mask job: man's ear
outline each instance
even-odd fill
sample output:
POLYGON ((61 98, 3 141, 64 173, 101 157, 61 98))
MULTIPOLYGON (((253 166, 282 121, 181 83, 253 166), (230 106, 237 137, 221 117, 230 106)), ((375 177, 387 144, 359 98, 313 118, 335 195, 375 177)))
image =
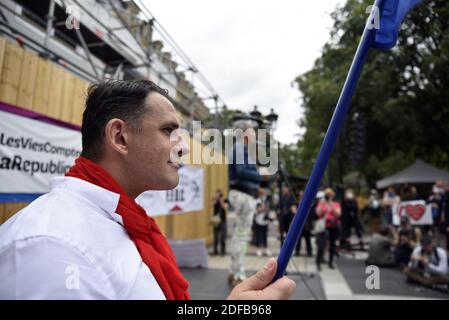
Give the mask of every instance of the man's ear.
POLYGON ((123 120, 115 118, 109 121, 106 125, 105 130, 105 141, 106 145, 116 151, 123 155, 127 155, 129 148, 128 150, 129 135, 128 128, 123 120))

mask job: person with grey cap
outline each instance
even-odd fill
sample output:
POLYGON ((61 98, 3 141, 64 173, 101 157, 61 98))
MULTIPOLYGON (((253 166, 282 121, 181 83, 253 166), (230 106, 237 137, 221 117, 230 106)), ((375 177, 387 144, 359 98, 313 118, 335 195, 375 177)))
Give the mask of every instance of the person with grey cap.
POLYGON ((250 238, 253 219, 256 209, 256 199, 258 195, 258 190, 263 177, 259 172, 256 166, 256 160, 252 151, 255 151, 256 139, 256 134, 255 130, 257 123, 251 120, 240 120, 235 123, 235 129, 236 143, 230 156, 229 175, 230 190, 229 195, 229 201, 236 215, 236 220, 233 226, 232 235, 230 246, 231 263, 230 268, 229 283, 234 286, 243 281, 246 277, 244 264, 250 238))

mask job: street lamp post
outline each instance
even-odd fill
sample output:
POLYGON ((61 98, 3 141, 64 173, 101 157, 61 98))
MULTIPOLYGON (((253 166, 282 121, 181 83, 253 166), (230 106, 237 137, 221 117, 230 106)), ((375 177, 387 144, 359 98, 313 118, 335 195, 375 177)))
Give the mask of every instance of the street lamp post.
POLYGON ((277 126, 278 114, 275 113, 273 108, 271 108, 270 111, 270 113, 265 117, 268 122, 270 123, 270 127, 274 130, 275 130, 277 126))

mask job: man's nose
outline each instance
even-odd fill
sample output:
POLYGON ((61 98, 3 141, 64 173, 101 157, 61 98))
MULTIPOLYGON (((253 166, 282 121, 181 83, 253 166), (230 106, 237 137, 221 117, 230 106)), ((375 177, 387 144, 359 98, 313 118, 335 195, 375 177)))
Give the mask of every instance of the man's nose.
POLYGON ((190 147, 188 142, 190 137, 189 138, 189 133, 183 129, 178 129, 171 133, 170 140, 175 143, 173 147, 171 152, 172 156, 176 156, 180 158, 190 153, 190 147))
POLYGON ((178 141, 173 147, 171 152, 172 156, 174 156, 178 158, 179 160, 184 156, 190 153, 190 149, 189 145, 186 140, 186 139, 181 136, 179 136, 178 141))
POLYGON ((190 147, 189 145, 184 138, 182 138, 180 144, 180 150, 178 152, 179 157, 185 156, 186 155, 190 153, 190 147))

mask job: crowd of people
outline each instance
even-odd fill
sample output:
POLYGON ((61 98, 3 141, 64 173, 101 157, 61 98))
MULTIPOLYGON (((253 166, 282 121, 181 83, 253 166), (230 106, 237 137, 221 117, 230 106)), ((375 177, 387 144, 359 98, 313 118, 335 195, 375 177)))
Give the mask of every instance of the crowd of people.
MULTIPOLYGON (((449 249, 449 184, 445 184, 441 181, 437 181, 433 187, 430 196, 426 197, 418 193, 415 186, 408 186, 403 198, 396 194, 392 187, 388 188, 380 202, 380 214, 376 216, 376 220, 373 224, 373 234, 371 238, 368 258, 366 262, 382 267, 396 267, 402 270, 407 276, 407 281, 438 289, 448 292, 449 276, 447 249, 449 249), (393 222, 393 207, 403 201, 412 201, 415 200, 425 200, 427 205, 431 206, 431 223, 420 225, 412 224, 412 220, 408 215, 404 214, 399 217, 399 225, 395 226, 393 222)), ((379 198, 376 192, 372 192, 372 202, 379 198)))
MULTIPOLYGON (((438 180, 433 187, 430 196, 426 197, 413 186, 405 186, 399 195, 392 186, 382 193, 374 189, 370 191, 368 199, 359 196, 351 189, 346 189, 339 198, 332 188, 326 188, 318 192, 305 226, 295 249, 295 256, 301 255, 301 247, 305 243, 305 255, 309 257, 315 256, 317 270, 321 271, 324 262, 333 270, 335 258, 343 252, 366 251, 368 255, 366 264, 398 268, 406 274, 408 281, 428 286, 448 288, 449 280, 447 251, 449 247, 449 185, 438 180), (403 214, 394 221, 395 209, 401 201, 425 200, 432 210, 432 224, 422 225, 415 225, 407 214, 403 214), (315 246, 311 245, 314 237, 315 246)), ((295 196, 287 186, 280 191, 275 189, 272 193, 260 188, 255 200, 255 210, 252 220, 252 237, 248 237, 248 241, 256 247, 256 256, 272 256, 268 243, 268 232, 270 224, 277 224, 279 233, 278 238, 282 246, 303 194, 302 190, 295 196)), ((231 205, 219 190, 214 200, 214 215, 219 215, 222 222, 214 226, 214 254, 218 254, 218 244, 221 243, 221 255, 225 255, 226 223, 226 212, 231 205)))
MULTIPOLYGON (((352 252, 356 248, 364 251, 368 248, 367 263, 385 267, 399 267, 406 275, 409 280, 425 285, 448 285, 448 264, 446 251, 449 247, 449 185, 437 180, 430 195, 425 195, 424 186, 420 193, 415 186, 402 185, 399 193, 391 186, 380 195, 378 190, 372 188, 367 198, 349 189, 338 188, 337 194, 330 186, 318 192, 295 249, 295 255, 300 256, 302 241, 306 246, 306 255, 311 257, 315 254, 316 267, 320 272, 323 263, 327 263, 330 269, 335 269, 334 260, 342 251, 352 252), (431 219, 425 223, 411 222, 407 212, 395 212, 402 201, 424 200, 431 209, 431 219), (441 248, 439 239, 446 237, 445 249, 441 248), (313 252, 312 237, 315 241, 315 253, 313 252), (354 232, 357 241, 352 241, 354 232)), ((220 255, 226 255, 226 241, 227 227, 231 229, 230 233, 229 250, 231 261, 229 271, 229 283, 234 287, 246 279, 245 260, 250 243, 257 247, 256 252, 257 256, 272 256, 268 244, 268 234, 270 224, 277 222, 281 247, 303 196, 302 190, 295 194, 288 181, 282 181, 274 188, 270 176, 261 175, 249 150, 249 145, 257 139, 254 132, 255 124, 250 120, 238 120, 235 126, 243 132, 247 130, 251 134, 239 135, 230 158, 235 159, 244 159, 243 163, 230 163, 229 168, 229 180, 230 188, 228 199, 224 199, 222 192, 218 190, 213 200, 214 254, 218 254, 218 244, 221 248, 220 255), (227 223, 227 210, 232 208, 235 218, 232 226, 227 223)))

